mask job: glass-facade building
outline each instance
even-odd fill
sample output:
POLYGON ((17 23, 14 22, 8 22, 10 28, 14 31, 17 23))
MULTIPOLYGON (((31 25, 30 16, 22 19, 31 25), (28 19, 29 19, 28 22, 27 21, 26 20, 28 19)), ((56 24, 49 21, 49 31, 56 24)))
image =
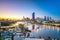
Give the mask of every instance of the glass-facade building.
POLYGON ((32 15, 32 20, 35 20, 35 12, 33 12, 32 15))

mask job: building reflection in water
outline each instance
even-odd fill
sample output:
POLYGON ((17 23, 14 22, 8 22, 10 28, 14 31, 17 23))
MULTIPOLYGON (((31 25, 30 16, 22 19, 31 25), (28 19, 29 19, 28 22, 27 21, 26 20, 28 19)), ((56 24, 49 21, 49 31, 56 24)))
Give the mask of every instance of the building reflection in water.
POLYGON ((32 26, 32 30, 34 30, 35 29, 35 25, 33 24, 32 26))
POLYGON ((27 28, 31 29, 31 33, 30 36, 33 37, 37 37, 41 36, 43 38, 47 38, 49 36, 52 38, 59 38, 60 36, 60 27, 50 26, 46 25, 42 25, 34 24, 32 25, 31 25, 27 28))
POLYGON ((55 28, 58 32, 60 29, 60 27, 50 26, 44 25, 40 25, 40 28, 44 29, 43 28, 51 30, 49 29, 53 29, 54 32, 55 28))
POLYGON ((35 25, 33 23, 32 28, 32 32, 36 31, 35 30, 35 25))

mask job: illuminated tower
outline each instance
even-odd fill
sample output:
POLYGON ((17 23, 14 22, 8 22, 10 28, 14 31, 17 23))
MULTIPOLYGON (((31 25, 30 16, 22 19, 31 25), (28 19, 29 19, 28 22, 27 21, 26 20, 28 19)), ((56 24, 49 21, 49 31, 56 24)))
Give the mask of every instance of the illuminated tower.
POLYGON ((32 15, 32 19, 34 22, 35 18, 35 12, 33 12, 32 15))
POLYGON ((46 16, 44 16, 44 21, 46 21, 46 16))

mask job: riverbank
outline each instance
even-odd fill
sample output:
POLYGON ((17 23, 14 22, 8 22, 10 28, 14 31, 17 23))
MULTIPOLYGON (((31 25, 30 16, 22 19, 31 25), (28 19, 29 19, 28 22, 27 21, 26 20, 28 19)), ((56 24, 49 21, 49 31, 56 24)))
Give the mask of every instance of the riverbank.
POLYGON ((46 23, 42 25, 54 26, 55 27, 60 27, 60 24, 54 24, 50 23, 46 23))
POLYGON ((57 27, 60 27, 60 23, 55 23, 43 22, 34 22, 30 24, 36 24, 45 25, 57 27))

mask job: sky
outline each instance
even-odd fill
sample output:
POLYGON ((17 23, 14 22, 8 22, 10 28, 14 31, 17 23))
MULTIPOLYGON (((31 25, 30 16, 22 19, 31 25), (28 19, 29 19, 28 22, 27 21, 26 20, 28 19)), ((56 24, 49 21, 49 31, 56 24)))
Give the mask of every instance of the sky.
POLYGON ((60 19, 60 1, 58 0, 0 0, 0 17, 5 18, 22 18, 24 15, 24 17, 28 17, 31 18, 32 17, 32 13, 35 12, 35 16, 38 17, 44 18, 42 17, 47 16, 49 16, 53 18, 54 19, 60 19))

